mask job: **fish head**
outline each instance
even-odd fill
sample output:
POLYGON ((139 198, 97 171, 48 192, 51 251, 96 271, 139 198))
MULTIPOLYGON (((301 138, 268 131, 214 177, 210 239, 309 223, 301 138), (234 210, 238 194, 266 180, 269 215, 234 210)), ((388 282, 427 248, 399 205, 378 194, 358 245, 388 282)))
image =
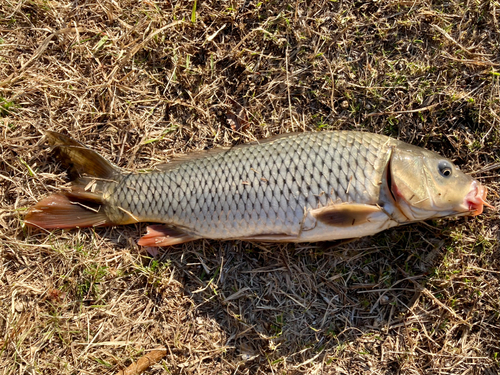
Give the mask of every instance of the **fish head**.
POLYGON ((463 172, 449 160, 434 152, 404 143, 394 148, 391 156, 388 174, 390 189, 396 205, 404 216, 410 221, 418 221, 436 217, 478 215, 482 213, 484 205, 491 207, 485 200, 488 190, 479 182, 463 172))

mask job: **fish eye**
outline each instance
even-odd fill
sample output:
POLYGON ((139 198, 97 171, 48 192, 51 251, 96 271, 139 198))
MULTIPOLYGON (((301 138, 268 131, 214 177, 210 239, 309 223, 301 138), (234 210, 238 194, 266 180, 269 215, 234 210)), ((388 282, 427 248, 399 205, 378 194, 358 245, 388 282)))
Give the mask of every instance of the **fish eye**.
POLYGON ((443 160, 438 163, 438 170, 440 175, 446 178, 450 177, 452 174, 452 164, 445 160, 443 160))

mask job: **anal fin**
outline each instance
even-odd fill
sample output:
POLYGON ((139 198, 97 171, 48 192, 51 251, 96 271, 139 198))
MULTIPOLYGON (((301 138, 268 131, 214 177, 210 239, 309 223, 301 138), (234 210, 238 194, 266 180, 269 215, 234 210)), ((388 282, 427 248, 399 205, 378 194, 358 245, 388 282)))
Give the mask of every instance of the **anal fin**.
POLYGON ((147 227, 147 233, 137 242, 141 246, 170 246, 180 244, 198 239, 200 238, 163 225, 151 225, 147 227))

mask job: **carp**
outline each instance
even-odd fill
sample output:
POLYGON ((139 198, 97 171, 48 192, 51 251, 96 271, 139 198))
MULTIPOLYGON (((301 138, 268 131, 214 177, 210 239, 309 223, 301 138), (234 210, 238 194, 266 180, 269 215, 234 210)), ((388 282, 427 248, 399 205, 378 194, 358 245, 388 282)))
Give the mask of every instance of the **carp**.
POLYGON ((383 135, 353 131, 307 132, 280 136, 250 144, 188 155, 149 172, 137 173, 122 171, 92 150, 63 134, 48 131, 46 136, 56 155, 68 168, 73 181, 71 190, 46 197, 29 210, 25 220, 26 225, 47 229, 121 225, 141 222, 160 223, 149 227, 138 243, 144 246, 169 246, 201 238, 224 240, 231 239, 286 242, 306 242, 355 238, 370 235, 395 226, 434 218, 482 214, 483 206, 493 207, 486 202, 487 189, 478 181, 460 171, 452 162, 436 153, 383 135))

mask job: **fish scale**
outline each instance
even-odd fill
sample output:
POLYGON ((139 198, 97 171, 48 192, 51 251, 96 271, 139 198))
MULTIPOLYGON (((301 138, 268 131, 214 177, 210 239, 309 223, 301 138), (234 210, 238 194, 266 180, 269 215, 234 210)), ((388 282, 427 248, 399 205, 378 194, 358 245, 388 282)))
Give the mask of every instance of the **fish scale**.
POLYGON ((379 198, 380 181, 388 156, 388 149, 399 142, 381 135, 345 131, 339 132, 306 133, 282 137, 259 144, 235 147, 226 151, 187 161, 164 171, 145 174, 127 174, 116 184, 110 184, 107 193, 107 214, 113 221, 120 222, 129 214, 141 221, 163 222, 186 230, 195 235, 212 238, 230 238, 256 236, 274 233, 297 235, 303 226, 304 212, 324 206, 331 202, 354 202, 366 204, 376 204, 379 198))

